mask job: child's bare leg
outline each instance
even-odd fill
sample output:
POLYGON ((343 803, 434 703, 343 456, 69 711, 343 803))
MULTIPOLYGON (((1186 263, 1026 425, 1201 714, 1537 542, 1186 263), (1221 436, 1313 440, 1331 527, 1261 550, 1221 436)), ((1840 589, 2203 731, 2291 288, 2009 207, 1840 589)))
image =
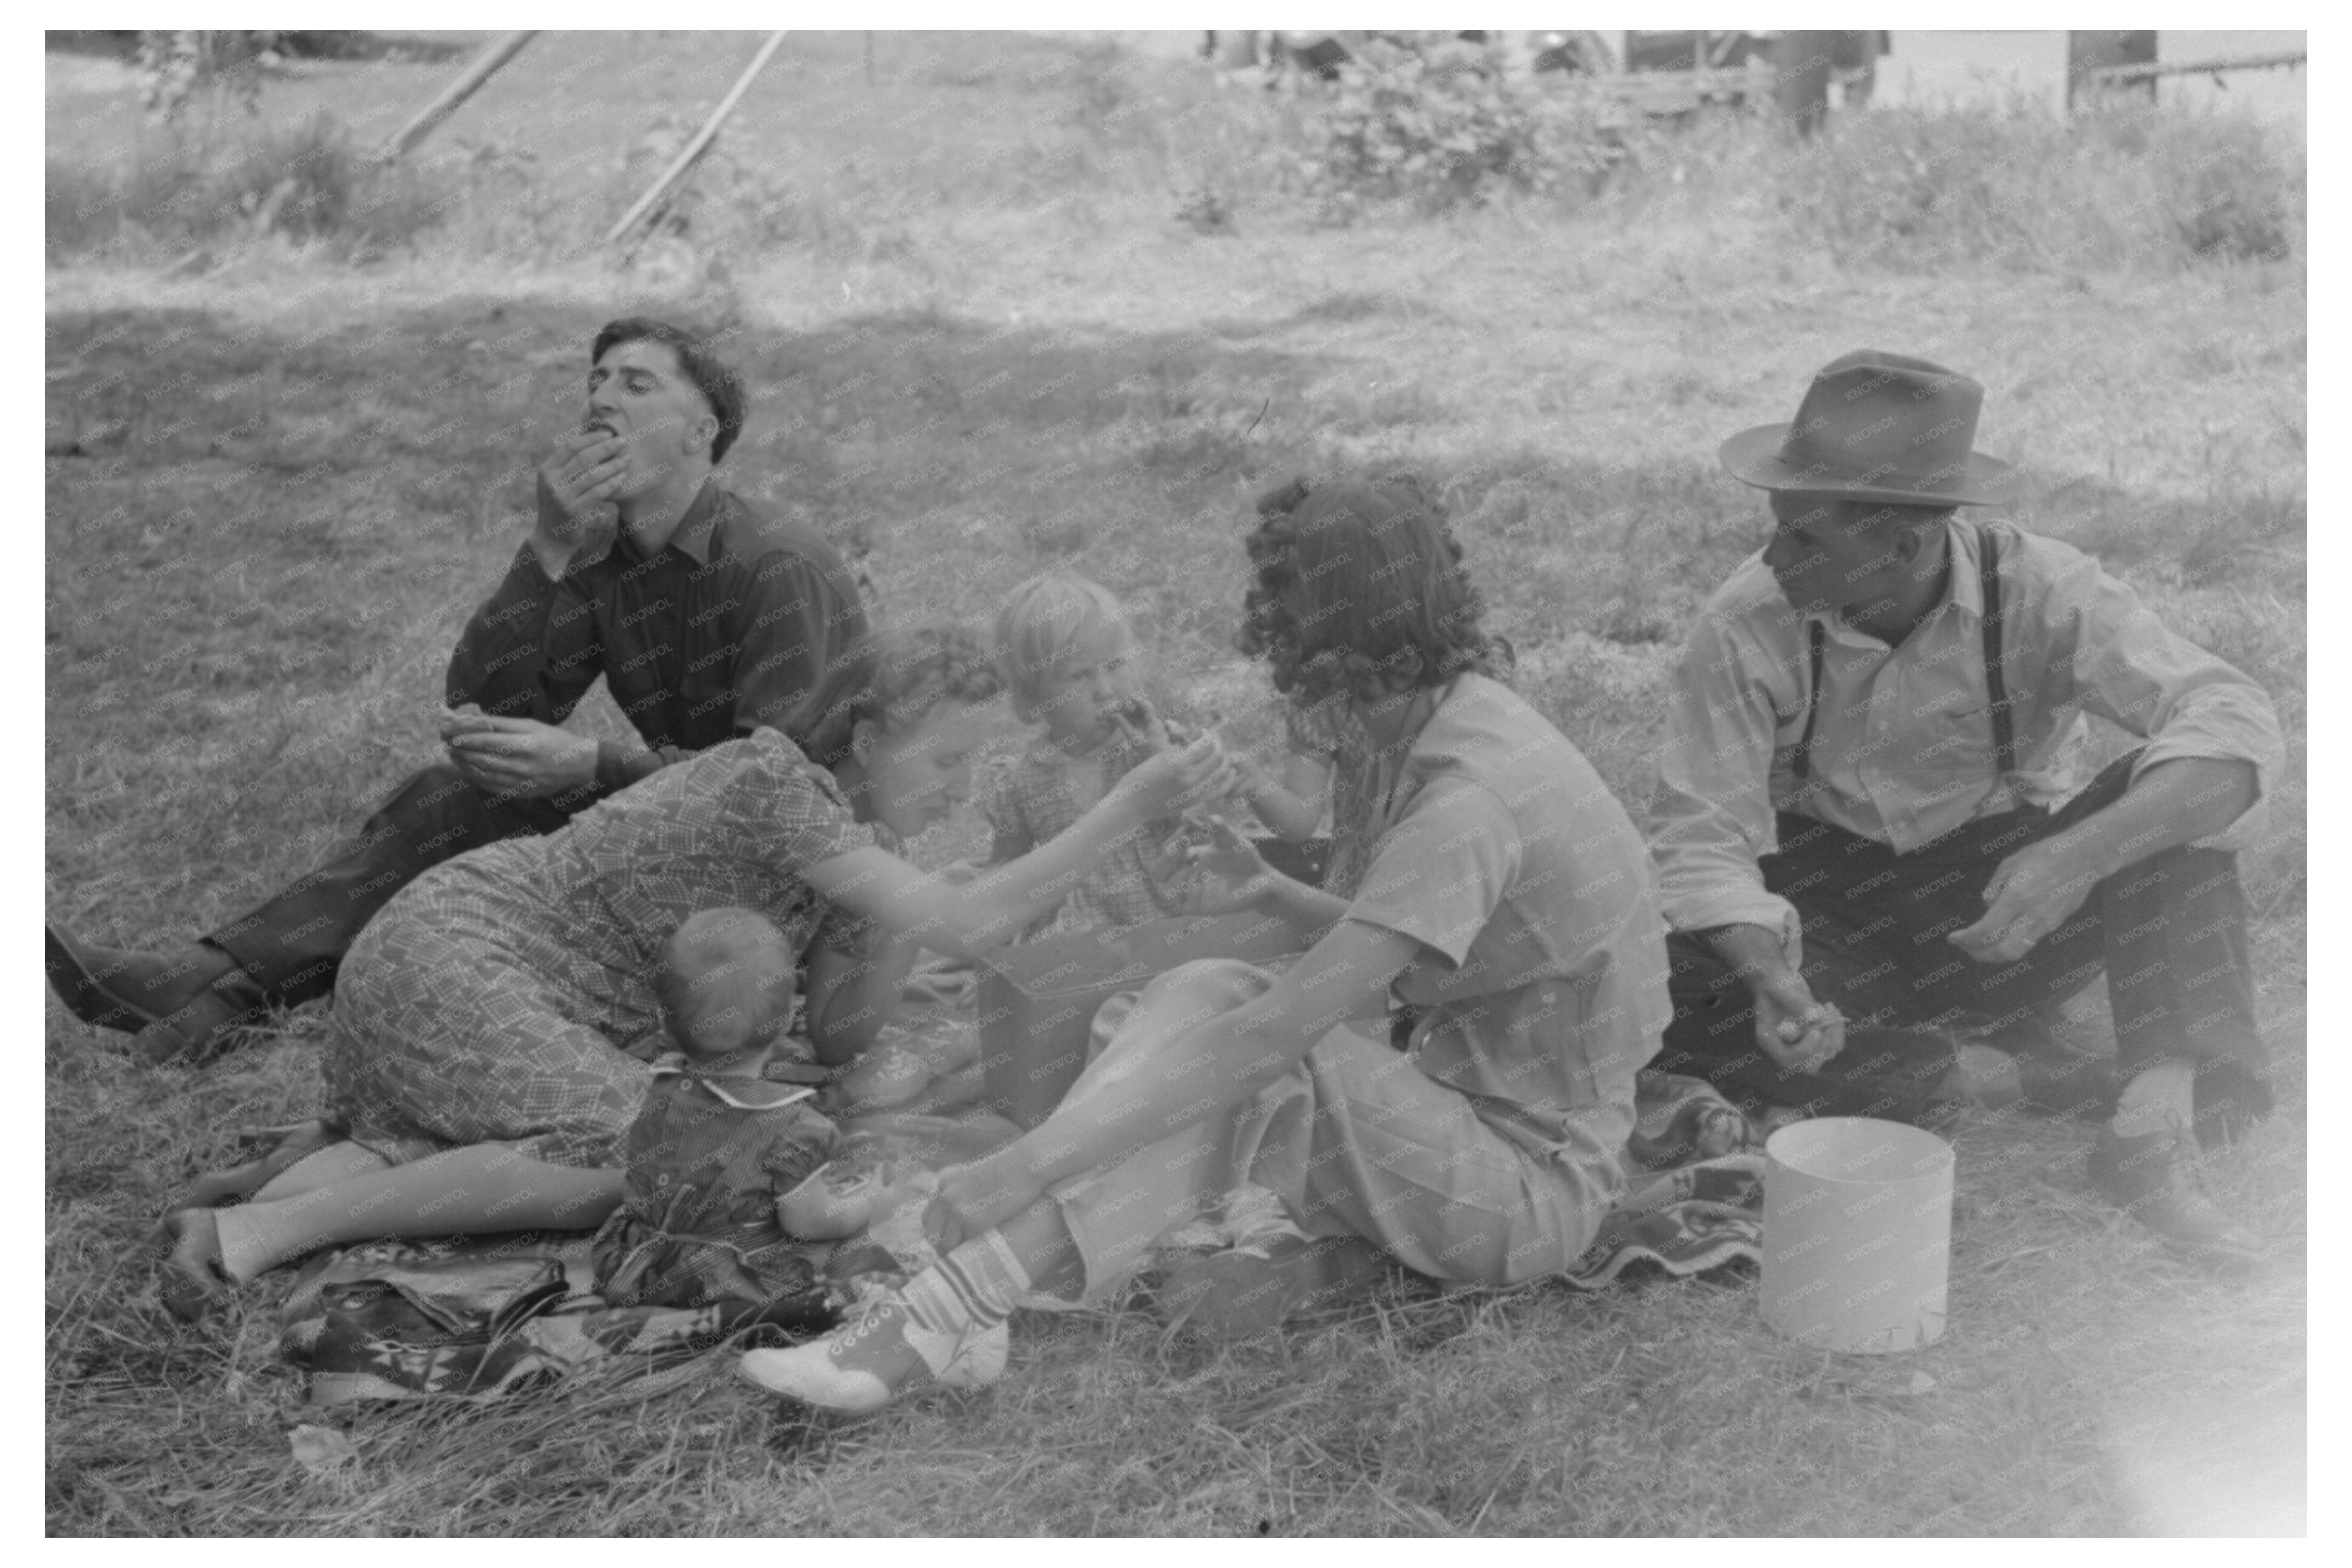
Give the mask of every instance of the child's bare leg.
POLYGON ((359 1176, 289 1197, 221 1211, 215 1218, 220 1273, 240 1283, 320 1246, 366 1239, 486 1233, 534 1228, 587 1228, 602 1221, 620 1201, 625 1173, 618 1169, 580 1169, 533 1160, 499 1145, 478 1145, 359 1176))
POLYGON ((168 1209, 224 1205, 250 1196, 314 1153, 342 1142, 341 1136, 319 1120, 264 1132, 277 1134, 275 1141, 256 1156, 238 1165, 199 1176, 168 1203, 168 1209))
POLYGON ((270 1178, 253 1194, 252 1202, 264 1203, 289 1197, 357 1176, 391 1168, 388 1161, 362 1145, 346 1141, 318 1149, 270 1178))

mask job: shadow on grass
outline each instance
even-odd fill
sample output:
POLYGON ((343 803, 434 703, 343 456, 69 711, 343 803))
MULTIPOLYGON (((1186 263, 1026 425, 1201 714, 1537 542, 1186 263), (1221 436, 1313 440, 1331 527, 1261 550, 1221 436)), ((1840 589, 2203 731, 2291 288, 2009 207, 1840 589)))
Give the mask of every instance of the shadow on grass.
MULTIPOLYGON (((320 1011, 295 1015, 279 1043, 195 1073, 132 1066, 50 1008, 47 1064, 47 1518, 58 1533, 671 1531, 1543 1532, 2116 1531, 2134 1521, 2109 1472, 2111 1397, 2210 1400, 2299 1350, 2300 1297, 2286 1286, 2231 1294, 2187 1278, 2079 1191, 2083 1130, 2033 1120, 1966 1124, 1952 1338, 1904 1365, 1932 1379, 1927 1396, 1774 1341, 1738 1287, 1391 1296, 1260 1352, 1170 1343, 1149 1312, 1024 1322, 1012 1381, 987 1395, 922 1402, 863 1432, 796 1447, 722 1376, 690 1397, 631 1401, 626 1389, 586 1384, 488 1411, 392 1410, 353 1426, 359 1460, 331 1479, 289 1466, 284 1432, 292 1381, 266 1354, 270 1281, 228 1320, 182 1330, 154 1305, 140 1240, 161 1197, 220 1154, 221 1129, 312 1111, 320 1011)), ((514 553, 536 455, 576 417, 593 318, 542 305, 458 298, 411 316, 311 329, 250 328, 194 312, 54 318, 47 335, 49 425, 84 453, 47 464, 47 864, 50 910, 108 936, 181 936, 299 872, 432 747, 440 673, 457 628, 514 553)), ((1216 331, 1095 336, 914 313, 849 319, 813 333, 731 332, 755 410, 727 482, 866 551, 888 613, 986 619, 1013 581, 1053 564, 1097 575, 1146 612, 1169 680, 1264 687, 1230 653, 1253 493, 1296 472, 1387 461, 1332 432, 1351 408, 1320 357, 1216 331)), ((1762 539, 1758 498, 1716 474, 1709 455, 1633 468, 1569 451, 1485 449, 1472 437, 1423 468, 1449 507, 1496 623, 1519 643, 1523 688, 1636 800, 1676 640, 1706 593, 1762 539)), ((2050 482, 2027 522, 2072 533, 2216 638, 2275 651, 2300 702, 2300 502, 2237 498, 2219 510, 2050 482), (2212 543, 2233 527, 2262 549, 2212 543)), ((2299 1096, 2266 1140, 2221 1166, 2226 1194, 2286 1257, 2303 1230, 2299 1096)), ((2293 992, 2301 963, 2265 925, 2266 972, 2293 992)))
MULTIPOLYGON (((593 317, 544 304, 462 297, 404 317, 279 331, 182 311, 59 317, 49 323, 48 445, 48 487, 47 569, 54 873, 101 902, 111 879, 140 883, 188 854, 138 850, 166 830, 143 801, 173 799, 182 832, 236 848, 240 883, 289 875, 398 775, 394 754, 423 755, 437 674, 459 625, 512 555, 538 455, 578 417, 593 317), (101 830, 100 864, 75 846, 101 830), (300 747, 341 724, 341 743, 300 747)), ((1131 335, 987 325, 932 310, 851 318, 805 334, 746 329, 725 298, 680 319, 719 329, 752 393, 751 423, 721 474, 730 487, 828 532, 866 566, 888 616, 986 621, 1013 582, 1051 566, 1094 575, 1128 598, 1154 636, 1170 685, 1228 670, 1255 494, 1296 474, 1395 467, 1358 438, 1365 405, 1323 356, 1202 329, 1131 335)), ((1529 657, 1528 690, 1632 800, 1640 798, 1673 648, 1706 596, 1765 537, 1759 497, 1721 476, 1707 455, 1636 467, 1549 449, 1481 450, 1474 439, 1415 465, 1445 501, 1495 623, 1529 657)), ((2176 588, 2199 632, 2265 680, 2300 685, 2300 606, 2302 499, 2245 495, 2199 507, 2047 476, 2020 517, 2176 588)), ((1340 295, 1342 320, 1380 303, 1340 295)), ((1263 714, 1242 737, 1271 742, 1263 714)), ((1453 411, 1414 407, 1407 425, 1453 411)))

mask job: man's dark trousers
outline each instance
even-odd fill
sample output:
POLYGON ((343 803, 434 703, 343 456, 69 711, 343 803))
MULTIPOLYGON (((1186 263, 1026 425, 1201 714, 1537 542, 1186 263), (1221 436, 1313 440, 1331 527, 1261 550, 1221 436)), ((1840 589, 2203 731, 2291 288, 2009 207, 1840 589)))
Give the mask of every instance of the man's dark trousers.
POLYGON ((1815 1076, 1782 1071, 1755 1045, 1752 1005, 1745 985, 1697 935, 1676 933, 1669 942, 1675 1015, 1654 1068, 1707 1077, 1739 1103, 1802 1105, 1828 1114, 1885 1113, 1888 1103, 1916 1103, 1950 1063, 1950 1040, 1923 1025, 2003 1025, 2066 999, 2105 969, 2115 1022, 2119 1075, 2126 1079, 2165 1057, 2195 1062, 2199 1132, 2205 1141, 2233 1133, 2271 1108, 2265 1051, 2257 1029, 2245 908, 2232 852, 2177 847, 2134 864, 2100 883, 2074 915, 2015 964, 1984 965, 1944 938, 1982 917, 1984 888, 2007 855, 2062 831, 2122 798, 2135 758, 2124 758, 2055 813, 2032 807, 1969 824, 1906 853, 1811 818, 1781 813, 1779 852, 1760 858, 1767 887, 1796 906, 1803 927, 1803 977, 1816 999, 1836 1004, 1849 1021, 1849 1047, 1815 1076))
POLYGON ((368 921, 402 887, 428 867, 500 839, 551 832, 599 797, 592 788, 551 799, 490 798, 478 789, 454 766, 444 763, 414 774, 367 820, 360 835, 331 861, 289 884, 252 912, 203 938, 230 955, 274 1003, 290 1006, 331 994, 341 959, 368 921))

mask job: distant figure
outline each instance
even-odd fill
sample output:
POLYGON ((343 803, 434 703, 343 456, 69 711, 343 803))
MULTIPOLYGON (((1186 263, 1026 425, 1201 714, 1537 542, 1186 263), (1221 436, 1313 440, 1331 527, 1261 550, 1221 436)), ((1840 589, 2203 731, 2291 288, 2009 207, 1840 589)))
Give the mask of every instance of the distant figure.
POLYGON ((2094 83, 2091 73, 2101 68, 2132 64, 2154 64, 2158 55, 2158 33, 2154 31, 2076 30, 2068 32, 2067 102, 2070 110, 2104 94, 2120 94, 2147 101, 2155 100, 2158 87, 2153 78, 2101 87, 2094 83))
POLYGON ((1839 43, 1833 62, 1835 79, 1841 89, 1840 108, 1850 111, 1867 108, 1874 90, 1876 61, 1892 53, 1891 33, 1881 30, 1850 30, 1839 33, 1839 43))
POLYGON ((1827 116, 1830 82, 1848 35, 1835 31, 1784 31, 1772 42, 1768 55, 1774 68, 1773 85, 1775 107, 1780 119, 1802 138, 1818 133, 1827 116))

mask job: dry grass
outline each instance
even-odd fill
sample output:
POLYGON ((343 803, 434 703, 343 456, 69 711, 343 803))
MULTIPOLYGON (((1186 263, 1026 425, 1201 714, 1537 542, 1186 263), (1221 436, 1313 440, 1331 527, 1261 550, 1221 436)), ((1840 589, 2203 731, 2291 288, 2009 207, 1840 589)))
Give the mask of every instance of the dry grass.
POLYGON ((1275 738, 1262 685, 1226 651, 1250 495, 1294 471, 1352 463, 1417 465, 1444 489, 1532 695, 1630 800, 1643 792, 1666 663, 1690 610, 1760 535, 1760 509, 1713 469, 1716 442, 1787 412, 1807 367, 1864 342, 1968 366, 1991 387, 1981 444, 2031 471, 2025 521, 2094 549, 2166 615, 2269 684, 2295 743, 2267 844, 2249 863, 2266 1021, 2286 1065, 2282 1113, 2213 1173, 2223 1198, 2271 1247, 2263 1279, 2232 1291, 2178 1270, 2080 1189, 2081 1128, 1985 1117, 1963 1125, 1951 1334, 1896 1364, 1798 1354, 1762 1328, 1747 1282, 1447 1294, 1405 1287, 1268 1345, 1223 1350, 1164 1337, 1150 1307, 1020 1322, 1012 1380, 836 1436, 786 1431, 711 1365, 681 1384, 584 1383, 499 1409, 341 1412, 358 1463, 313 1478, 289 1458, 300 1392, 275 1355, 271 1282, 225 1321, 183 1332, 161 1312, 135 1244, 174 1185, 222 1156, 226 1128, 303 1114, 317 1093, 314 1012, 277 1044, 200 1073, 134 1068, 51 1005, 47 1017, 47 1522, 55 1533, 995 1532, 2094 1533, 2298 1519, 2303 1345, 2304 277, 2297 263, 2016 273, 2011 257, 1923 271, 1841 266, 1769 214, 1654 191, 1636 205, 1328 231, 1240 187, 1231 233, 1180 225, 1152 159, 1192 179, 1216 152, 1205 116, 1170 131, 1124 106, 1186 90, 1118 56, 1039 39, 924 54, 908 40, 886 79, 926 108, 884 128, 849 115, 864 87, 814 62, 755 121, 794 179, 901 184, 835 232, 730 260, 665 241, 629 272, 461 256, 347 272, 272 243, 237 253, 204 278, 83 267, 48 277, 49 438, 47 475, 47 911, 101 937, 168 938, 203 927, 300 870, 430 745, 440 669, 458 624, 511 550, 531 455, 569 414, 587 336, 605 316, 647 308, 733 327, 757 408, 730 481, 862 549, 890 614, 984 616, 1013 580, 1055 560, 1103 578, 1149 613, 1164 683, 1218 710, 1244 744, 1275 738), (945 150, 944 200, 905 163, 899 148, 945 150))

